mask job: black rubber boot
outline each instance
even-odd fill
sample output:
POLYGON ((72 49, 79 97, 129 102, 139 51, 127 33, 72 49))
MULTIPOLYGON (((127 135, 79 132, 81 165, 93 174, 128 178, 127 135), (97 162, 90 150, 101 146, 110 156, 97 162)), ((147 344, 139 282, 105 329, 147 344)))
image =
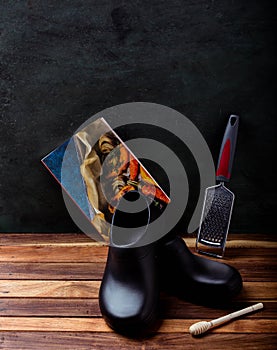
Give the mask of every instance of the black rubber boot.
POLYGON ((194 254, 190 251, 181 237, 178 236, 160 244, 158 256, 160 281, 162 289, 170 293, 186 299, 190 301, 205 305, 223 305, 227 303, 242 290, 242 279, 240 273, 234 268, 226 264, 208 259, 194 254))
POLYGON ((158 277, 156 253, 156 244, 154 243, 143 246, 139 246, 140 239, 144 238, 147 233, 147 228, 151 219, 151 209, 145 197, 141 195, 137 203, 141 202, 147 208, 135 214, 125 213, 139 194, 136 192, 129 192, 121 200, 113 216, 110 237, 110 244, 107 261, 99 293, 99 303, 102 314, 107 324, 117 332, 130 336, 139 336, 144 335, 149 332, 155 330, 159 323, 158 311, 159 297, 158 277))

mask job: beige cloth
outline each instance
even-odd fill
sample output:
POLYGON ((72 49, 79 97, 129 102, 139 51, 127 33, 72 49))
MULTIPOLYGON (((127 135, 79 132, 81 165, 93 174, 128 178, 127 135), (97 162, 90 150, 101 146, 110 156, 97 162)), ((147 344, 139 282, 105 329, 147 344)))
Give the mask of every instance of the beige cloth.
MULTIPOLYGON (((107 212, 108 204, 101 188, 100 179, 102 171, 102 166, 101 161, 95 149, 95 145, 99 144, 99 141, 104 134, 111 131, 110 129, 103 119, 99 119, 90 124, 74 136, 75 144, 77 148, 81 164, 80 167, 80 171, 85 183, 86 189, 91 211, 91 221, 97 230, 106 241, 108 239, 110 224, 106 221, 104 213, 107 212)), ((106 138, 105 140, 105 148, 107 145, 106 138)))

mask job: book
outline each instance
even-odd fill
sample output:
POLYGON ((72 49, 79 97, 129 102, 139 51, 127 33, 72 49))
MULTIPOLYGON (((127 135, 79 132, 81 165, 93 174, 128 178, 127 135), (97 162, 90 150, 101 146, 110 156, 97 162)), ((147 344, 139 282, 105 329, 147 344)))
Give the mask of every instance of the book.
POLYGON ((59 183, 63 189, 93 226, 103 240, 108 242, 112 216, 116 208, 118 202, 126 192, 134 190, 138 191, 149 198, 150 201, 155 203, 162 211, 171 200, 135 155, 127 146, 110 126, 104 118, 99 118, 78 131, 68 140, 44 157, 41 161, 44 165, 59 183))

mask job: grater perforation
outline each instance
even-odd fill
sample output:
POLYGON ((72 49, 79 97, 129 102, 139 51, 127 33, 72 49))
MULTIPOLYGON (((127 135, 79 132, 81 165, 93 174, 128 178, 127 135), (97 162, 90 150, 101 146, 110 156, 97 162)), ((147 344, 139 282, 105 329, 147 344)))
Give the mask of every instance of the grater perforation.
POLYGON ((204 210, 203 215, 199 237, 198 241, 201 243, 213 246, 217 245, 223 249, 227 235, 229 219, 231 215, 232 208, 234 199, 234 195, 221 183, 218 187, 218 191, 214 191, 214 187, 206 189, 206 198, 204 210))

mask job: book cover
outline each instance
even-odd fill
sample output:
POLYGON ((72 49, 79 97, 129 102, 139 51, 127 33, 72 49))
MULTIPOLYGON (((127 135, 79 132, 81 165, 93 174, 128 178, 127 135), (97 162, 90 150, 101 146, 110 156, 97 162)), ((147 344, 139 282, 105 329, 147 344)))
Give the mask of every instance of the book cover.
POLYGON ((109 125, 104 118, 99 118, 86 126, 77 132, 68 140, 42 159, 42 162, 59 183, 66 192, 96 229, 102 238, 106 241, 108 241, 111 219, 117 204, 121 197, 127 192, 132 190, 136 190, 146 196, 158 206, 162 211, 171 200, 132 152, 109 125))

